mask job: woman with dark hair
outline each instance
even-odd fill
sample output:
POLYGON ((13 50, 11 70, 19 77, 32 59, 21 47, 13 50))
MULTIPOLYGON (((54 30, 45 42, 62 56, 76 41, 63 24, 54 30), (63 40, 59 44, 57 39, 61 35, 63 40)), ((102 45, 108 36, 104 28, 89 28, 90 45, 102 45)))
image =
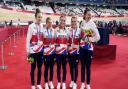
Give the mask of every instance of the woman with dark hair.
POLYGON ((53 71, 54 63, 55 49, 55 33, 53 28, 52 27, 52 21, 50 17, 46 18, 46 28, 44 30, 44 63, 45 67, 44 72, 45 85, 45 89, 49 89, 49 85, 50 87, 50 89, 53 89, 54 88, 53 84, 52 80, 53 82, 53 71), (50 82, 48 87, 48 73, 49 75, 48 71, 50 68, 50 82))
POLYGON ((42 65, 43 61, 42 57, 43 53, 43 24, 41 24, 42 18, 42 14, 40 10, 38 9, 36 9, 35 18, 35 22, 30 25, 29 26, 27 36, 26 43, 26 47, 28 58, 28 60, 31 64, 31 70, 30 74, 32 87, 30 88, 32 89, 36 89, 35 84, 35 75, 34 75, 36 67, 36 65, 38 69, 37 78, 37 82, 36 86, 37 84, 37 89, 42 89, 41 84, 40 86, 42 71, 41 72, 42 68, 42 65))
POLYGON ((82 81, 81 88, 79 89, 84 89, 85 87, 85 83, 84 85, 85 79, 85 67, 86 69, 86 89, 92 89, 90 88, 91 72, 91 66, 93 51, 93 42, 97 42, 100 38, 100 36, 97 28, 94 22, 92 21, 91 20, 92 15, 91 17, 91 11, 88 9, 87 9, 84 11, 83 20, 80 27, 81 27, 81 33, 80 48, 80 52, 81 68, 81 83, 82 81))

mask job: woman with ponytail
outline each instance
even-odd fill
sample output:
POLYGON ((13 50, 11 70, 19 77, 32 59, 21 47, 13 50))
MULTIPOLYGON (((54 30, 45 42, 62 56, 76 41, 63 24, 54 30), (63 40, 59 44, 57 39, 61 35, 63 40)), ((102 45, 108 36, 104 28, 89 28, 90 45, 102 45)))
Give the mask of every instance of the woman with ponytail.
POLYGON ((80 53, 81 69, 81 83, 82 81, 81 88, 79 89, 84 89, 85 87, 85 83, 84 85, 85 79, 85 67, 86 69, 86 77, 87 75, 86 80, 86 89, 91 89, 90 85, 91 75, 91 66, 93 51, 93 43, 98 41, 100 38, 98 30, 94 22, 92 21, 91 20, 91 11, 88 9, 87 9, 84 11, 83 20, 80 27, 81 27, 80 47, 80 53))
POLYGON ((36 89, 35 82, 35 70, 37 65, 38 70, 37 75, 37 82, 36 86, 37 84, 37 89, 42 89, 41 84, 40 86, 42 71, 41 71, 42 69, 43 57, 42 59, 43 51, 43 24, 41 24, 42 18, 42 14, 40 10, 38 9, 36 9, 35 16, 35 22, 30 25, 29 24, 27 35, 26 43, 26 47, 28 58, 28 60, 31 64, 31 72, 30 70, 31 83, 32 87, 31 85, 31 89, 36 89))

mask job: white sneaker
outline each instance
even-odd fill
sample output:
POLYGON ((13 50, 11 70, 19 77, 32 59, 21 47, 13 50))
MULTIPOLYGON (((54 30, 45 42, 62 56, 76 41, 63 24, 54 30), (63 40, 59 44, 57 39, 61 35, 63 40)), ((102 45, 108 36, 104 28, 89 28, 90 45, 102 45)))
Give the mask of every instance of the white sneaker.
POLYGON ((48 83, 45 83, 45 89, 49 89, 48 83))
POLYGON ((73 86, 74 82, 72 80, 69 86, 71 89, 73 86))
POLYGON ((37 85, 37 89, 43 89, 41 85, 37 85))
POLYGON ((58 82, 57 87, 57 89, 60 89, 61 88, 61 84, 62 83, 58 82))
POLYGON ((31 89, 36 89, 36 87, 34 86, 32 86, 31 89))
POLYGON ((86 89, 91 89, 90 85, 88 83, 86 86, 86 89))
POLYGON ((72 89, 77 89, 77 84, 75 83, 74 82, 73 87, 72 89))
POLYGON ((62 83, 62 89, 66 89, 66 83, 62 83))
POLYGON ((85 88, 85 84, 83 83, 82 82, 80 89, 84 89, 85 88))
POLYGON ((49 83, 50 89, 54 89, 54 85, 53 85, 52 81, 49 83))

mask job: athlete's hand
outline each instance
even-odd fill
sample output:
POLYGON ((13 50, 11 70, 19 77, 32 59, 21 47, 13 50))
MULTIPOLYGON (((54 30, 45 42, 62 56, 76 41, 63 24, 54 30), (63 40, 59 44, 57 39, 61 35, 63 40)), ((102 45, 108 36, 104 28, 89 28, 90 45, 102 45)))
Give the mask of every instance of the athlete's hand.
POLYGON ((94 39, 94 37, 89 37, 89 42, 95 42, 94 39))
POLYGON ((28 58, 30 54, 28 51, 26 55, 28 61, 28 58))

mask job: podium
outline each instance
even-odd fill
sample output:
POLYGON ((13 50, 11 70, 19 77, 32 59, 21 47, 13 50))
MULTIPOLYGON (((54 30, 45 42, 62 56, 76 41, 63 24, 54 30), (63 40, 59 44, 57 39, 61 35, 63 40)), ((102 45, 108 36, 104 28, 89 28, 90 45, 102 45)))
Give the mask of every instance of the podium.
POLYGON ((116 59, 116 50, 117 46, 115 45, 96 45, 94 48, 94 58, 97 59, 113 59, 111 60, 116 59))
POLYGON ((100 40, 98 42, 99 45, 108 45, 109 43, 109 29, 105 28, 98 28, 98 29, 100 36, 100 40))

